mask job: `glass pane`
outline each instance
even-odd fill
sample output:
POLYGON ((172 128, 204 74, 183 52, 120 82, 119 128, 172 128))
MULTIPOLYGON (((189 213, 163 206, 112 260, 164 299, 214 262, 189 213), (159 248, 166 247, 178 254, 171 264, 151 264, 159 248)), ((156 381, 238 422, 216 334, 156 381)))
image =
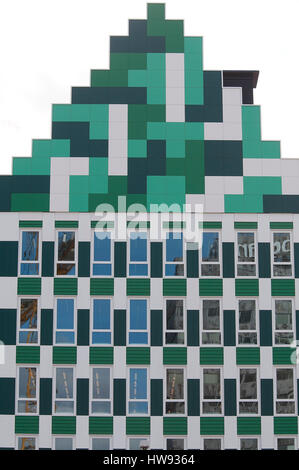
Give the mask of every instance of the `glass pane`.
POLYGON ((257 344, 257 333, 239 333, 238 338, 238 343, 241 344, 257 344))
POLYGON ((276 331, 275 336, 275 344, 290 344, 294 340, 294 336, 293 333, 277 333, 276 331))
POLYGON ((255 252, 254 233, 246 233, 240 232, 242 233, 238 233, 238 262, 254 262, 255 260, 255 252))
POLYGON ((255 300, 240 300, 239 303, 239 329, 242 330, 255 330, 256 328, 256 311, 255 300))
POLYGON ((22 260, 25 261, 34 261, 38 260, 39 256, 39 232, 22 232, 22 260))
POLYGON ((103 401, 98 401, 96 402, 92 402, 92 413, 105 414, 110 414, 111 412, 111 402, 103 401))
POLYGON ((21 306, 20 327, 22 329, 36 329, 37 327, 37 299, 21 299, 21 306))
POLYGON ((275 326, 276 330, 291 330, 292 328, 292 301, 290 300, 276 300, 275 303, 275 326))
POLYGON ((204 399, 220 399, 220 370, 218 369, 205 369, 203 373, 204 383, 204 399))
POLYGON ((292 276, 292 266, 290 265, 280 265, 278 264, 273 266, 273 272, 274 276, 278 277, 279 276, 283 277, 286 276, 292 276))
POLYGON ((214 402, 203 402, 203 413, 208 414, 221 414, 222 410, 221 412, 222 407, 221 406, 221 402, 216 402, 212 401, 214 402))
POLYGON ((75 264, 63 263, 58 263, 57 266, 57 275, 75 275, 75 264))
POLYGON ((171 333, 167 332, 165 336, 166 340, 165 339, 166 344, 184 344, 184 333, 171 333))
POLYGON ((57 302, 57 329, 74 329, 74 300, 72 299, 58 299, 57 302))
POLYGON ((102 399, 109 399, 110 397, 110 369, 108 368, 97 368, 93 369, 93 398, 102 399))
POLYGON ((93 303, 93 328, 96 329, 102 329, 106 330, 110 329, 110 300, 108 299, 95 299, 93 303))
POLYGON ((130 369, 130 399, 146 399, 147 397, 147 369, 137 369, 133 368, 135 369, 130 369))
POLYGON ((184 276, 184 264, 166 264, 165 269, 165 275, 168 276, 184 276))
POLYGON ((203 300, 203 329, 206 330, 215 330, 220 329, 220 312, 219 301, 217 300, 203 300))
POLYGON ((108 232, 95 232, 94 235, 94 261, 111 261, 111 244, 110 233, 108 232))
POLYGON ((277 449, 280 450, 295 450, 295 439, 293 438, 278 438, 277 441, 277 449))
POLYGON ((277 401, 276 404, 276 413, 279 414, 294 414, 295 412, 295 405, 294 401, 281 401, 283 402, 277 401))
POLYGON ((23 400, 25 401, 18 401, 18 412, 21 413, 37 413, 37 402, 35 401, 27 401, 23 400))
POLYGON ((184 371, 181 369, 168 369, 167 372, 167 378, 166 376, 167 384, 167 399, 169 400, 180 399, 184 399, 184 371))
POLYGON ((73 448, 73 439, 71 438, 55 438, 55 450, 72 450, 73 448))
POLYGON ((130 264, 129 267, 129 275, 132 276, 147 276, 148 274, 148 265, 146 264, 130 264))
POLYGON ((104 263, 105 264, 93 264, 93 275, 96 276, 110 276, 112 272, 111 265, 112 264, 108 264, 104 263))
POLYGON ((204 450, 221 450, 221 439, 204 439, 204 450))
POLYGON ((39 273, 39 264, 37 263, 21 263, 21 275, 38 275, 39 273))
POLYGON ((183 235, 182 233, 174 232, 170 232, 167 234, 166 245, 166 261, 183 261, 183 235))
POLYGON ((136 233, 138 232, 134 232, 130 234, 130 261, 136 261, 138 262, 147 261, 147 234, 144 232, 136 233))
POLYGON ((240 450, 258 450, 258 440, 253 438, 253 439, 250 438, 240 439, 240 450))
POLYGON ((143 330, 147 328, 147 301, 142 299, 138 300, 130 300, 130 329, 139 330, 137 329, 143 330))
POLYGON ((61 344, 74 344, 75 342, 75 334, 74 332, 62 331, 58 331, 60 332, 56 332, 56 343, 61 344))
POLYGON ((239 413, 244 414, 258 414, 258 403, 256 402, 247 402, 243 401, 245 402, 240 402, 239 407, 239 413))
POLYGON ((73 369, 69 368, 57 368, 56 371, 56 398, 63 398, 67 399, 69 398, 73 398, 73 369))
POLYGON ((240 398, 243 399, 256 399, 257 397, 257 373, 255 369, 240 369, 240 398))
POLYGON ((38 342, 38 334, 36 331, 32 331, 28 330, 29 331, 23 331, 19 332, 19 343, 26 344, 24 343, 31 344, 37 344, 38 342))
POLYGON ((202 343, 205 344, 221 344, 221 333, 204 333, 206 332, 202 333, 202 343))
POLYGON ((129 449, 132 450, 142 450, 145 446, 147 449, 149 445, 149 441, 145 438, 130 438, 129 441, 129 449))
POLYGON ((237 276, 255 276, 256 274, 256 266, 252 264, 253 265, 245 264, 239 265, 237 267, 237 276))
POLYGON ((108 438, 93 438, 92 441, 92 450, 109 450, 110 448, 110 439, 108 438))
POLYGON ((74 411, 74 402, 70 400, 62 401, 58 401, 55 401, 55 411, 58 415, 58 413, 64 414, 64 413, 68 414, 72 414, 74 411))
POLYGON ((202 261, 206 262, 215 261, 219 261, 219 234, 215 232, 216 233, 208 232, 204 232, 203 234, 202 249, 202 261))
POLYGON ((75 232, 59 232, 58 235, 58 260, 61 261, 74 261, 75 259, 75 232))
POLYGON ((166 402, 166 414, 184 414, 185 412, 185 403, 183 402, 174 402, 170 401, 172 402, 166 402))
POLYGON ((166 303, 166 316, 167 330, 183 330, 183 300, 167 300, 166 303))
POLYGON ((18 437, 18 450, 35 450, 36 446, 36 439, 32 437, 18 437))
POLYGON ((273 236, 273 244, 274 262, 290 262, 290 233, 274 233, 273 236))
POLYGON ((129 400, 129 413, 132 414, 147 414, 148 412, 148 402, 139 401, 135 402, 130 402, 129 400))
POLYGON ((218 264, 202 264, 201 269, 201 275, 204 276, 220 276, 220 265, 218 264))
POLYGON ((28 367, 23 367, 19 369, 19 398, 36 398, 36 368, 28 367))
POLYGON ((280 399, 287 399, 294 398, 293 376, 293 370, 291 369, 277 369, 277 398, 280 399))
POLYGON ((184 439, 167 439, 167 450, 184 450, 184 439))
POLYGON ((99 332, 95 332, 93 333, 92 334, 92 340, 93 344, 111 344, 111 333, 99 332))
POLYGON ((129 343, 132 344, 148 344, 148 333, 138 332, 130 332, 129 335, 129 343))

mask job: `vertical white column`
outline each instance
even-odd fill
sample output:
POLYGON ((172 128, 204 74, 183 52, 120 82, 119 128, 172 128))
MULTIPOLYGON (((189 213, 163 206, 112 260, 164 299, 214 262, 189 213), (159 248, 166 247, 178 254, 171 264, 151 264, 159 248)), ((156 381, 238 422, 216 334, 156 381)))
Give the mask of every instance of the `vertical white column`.
POLYGON ((185 122, 185 90, 184 67, 184 53, 167 53, 166 56, 166 122, 185 122))
POLYGON ((127 149, 128 145, 128 104, 109 104, 109 131, 108 154, 108 175, 127 175, 127 170, 128 162, 127 164, 128 153, 127 149))

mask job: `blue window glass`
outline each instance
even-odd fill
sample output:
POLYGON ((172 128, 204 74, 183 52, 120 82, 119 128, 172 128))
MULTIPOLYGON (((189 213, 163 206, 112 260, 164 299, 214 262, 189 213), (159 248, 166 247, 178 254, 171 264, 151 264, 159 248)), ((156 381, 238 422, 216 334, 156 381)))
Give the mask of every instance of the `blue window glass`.
POLYGON ((22 233, 21 246, 22 244, 21 256, 20 275, 32 275, 34 276, 39 275, 39 263, 35 262, 39 260, 39 232, 33 232, 23 231, 22 233))
POLYGON ((131 368, 130 370, 130 374, 129 397, 129 414, 148 414, 147 387, 147 369, 143 369, 131 368))
POLYGON ((180 232, 168 232, 166 240, 166 253, 165 276, 184 276, 183 250, 183 234, 180 232))
POLYGON ((104 231, 101 232, 97 231, 94 234, 94 252, 93 275, 96 276, 112 276, 111 253, 111 233, 104 231))
POLYGON ((147 258, 147 236, 146 232, 134 232, 130 234, 130 255, 129 276, 148 276, 148 269, 147 258))
POLYGON ((92 340, 93 344, 111 344, 111 322, 110 299, 94 299, 93 304, 93 325, 92 340))
POLYGON ((74 344, 75 340, 74 323, 74 299, 57 299, 56 325, 56 343, 74 344))
POLYGON ((217 232, 213 233, 214 232, 204 232, 203 234, 202 251, 202 260, 205 261, 219 261, 219 235, 217 232))
POLYGON ((147 299, 135 299, 130 301, 130 315, 129 340, 129 344, 148 344, 147 319, 147 299))

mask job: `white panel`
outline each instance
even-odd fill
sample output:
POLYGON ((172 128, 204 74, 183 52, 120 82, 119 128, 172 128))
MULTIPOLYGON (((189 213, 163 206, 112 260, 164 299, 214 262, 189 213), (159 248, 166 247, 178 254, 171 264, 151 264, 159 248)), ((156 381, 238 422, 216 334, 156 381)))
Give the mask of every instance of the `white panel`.
POLYGON ((16 377, 16 346, 9 345, 5 345, 4 348, 4 358, 5 362, 1 364, 0 365, 0 377, 16 377))
POLYGON ((152 294, 150 297, 150 309, 157 309, 161 310, 163 307, 163 283, 162 279, 158 278, 151 278, 151 290, 152 294))
POLYGON ((234 241, 235 237, 234 222, 234 215, 232 214, 225 214, 223 215, 222 226, 222 241, 225 242, 230 242, 234 241))
POLYGON ((189 449, 199 449, 200 447, 200 417, 193 416, 189 416, 188 419, 188 427, 187 448, 189 449))
POLYGON ((127 309, 127 305, 126 284, 126 278, 114 278, 114 290, 116 295, 115 295, 113 300, 115 309, 127 309))
POLYGON ((224 182, 225 190, 224 194, 243 194, 243 177, 235 176, 228 176, 224 177, 224 182))
POLYGON ((91 241, 91 234, 90 221, 91 219, 90 214, 79 213, 79 218, 78 237, 79 241, 91 241))
POLYGON ((235 310, 236 308, 235 287, 235 279, 231 278, 224 278, 223 281, 223 309, 226 310, 235 310))
POLYGON ((159 379, 164 378, 163 356, 163 348, 161 347, 151 347, 151 357, 150 374, 150 378, 153 379, 159 379))
POLYGON ((282 158, 281 161, 281 174, 284 176, 294 176, 299 177, 299 159, 290 159, 282 158))
POLYGON ((199 287, 198 278, 187 278, 187 290, 188 294, 186 298, 186 308, 189 310, 198 310, 199 308, 199 287))
POLYGON ((256 158, 243 158, 243 175, 246 176, 262 176, 263 172, 262 165, 262 159, 256 158))
POLYGON ((241 102, 237 103, 240 97, 240 90, 236 89, 223 88, 223 123, 204 123, 204 136, 205 140, 242 140, 242 113, 241 102))
POLYGON ((283 176, 282 179, 282 193, 285 194, 294 194, 298 195, 299 193, 299 178, 295 176, 283 176))
POLYGON ((43 309, 53 309, 54 305, 53 288, 53 282, 54 282, 53 278, 49 277, 43 277, 41 278, 42 286, 42 294, 40 297, 40 307, 43 309))
MULTIPOLYGON (((227 105, 223 107, 223 119, 224 123, 238 123, 241 128, 240 124, 242 120, 242 116, 241 105, 237 106, 227 105)), ((225 88, 222 93, 225 94, 225 88)))
POLYGON ((39 415, 39 429, 38 444, 39 448, 51 448, 52 446, 52 416, 39 415))
POLYGON ((18 303, 17 296, 17 278, 11 277, 0 277, 0 281, 1 303, 1 308, 17 308, 18 303))
POLYGON ((43 213, 43 224, 42 237, 43 241, 55 241, 55 235, 54 218, 54 214, 48 213, 43 213))
POLYGON ((184 54, 179 53, 173 54, 169 52, 166 56, 166 122, 185 122, 185 98, 184 75, 184 54))
POLYGON ((224 448, 227 449, 238 449, 237 425, 237 418, 234 416, 225 416, 224 419, 224 427, 225 431, 224 438, 224 448))
POLYGON ((89 309, 91 308, 90 297, 90 293, 89 295, 90 289, 90 278, 83 278, 79 277, 78 280, 78 287, 77 304, 77 308, 80 309, 89 309))
POLYGON ((78 416, 77 414, 76 421, 76 431, 77 429, 76 436, 76 447, 79 449, 88 449, 89 447, 89 417, 87 416, 78 416))
POLYGON ((242 128, 239 123, 235 123, 226 122, 223 126, 223 140, 242 140, 242 128))
POLYGON ((53 350, 52 346, 41 346, 40 349, 40 367, 39 371, 41 379, 42 378, 51 378, 53 377, 52 356, 52 350, 53 350))
POLYGON ((223 90, 223 105, 226 106, 238 105, 241 106, 242 104, 242 88, 240 87, 225 87, 223 90))
POLYGON ((14 430, 15 420, 15 416, 13 415, 0 415, 0 446, 2 447, 15 448, 15 435, 14 430))
POLYGON ((225 379, 236 379, 237 375, 236 355, 236 347, 231 347, 227 346, 223 348, 224 352, 224 365, 223 370, 225 379))
POLYGON ((60 158, 55 157, 51 158, 51 176, 69 175, 70 171, 70 157, 62 157, 60 158))
POLYGON ((272 347, 266 347, 262 346, 261 348, 260 346, 260 378, 263 379, 272 379, 273 377, 274 369, 272 365, 273 361, 272 356, 272 347))
POLYGON ((200 375, 200 371, 199 352, 199 347, 194 347, 188 346, 187 351, 188 356, 187 367, 187 379, 198 379, 200 375))
POLYGON ((128 105, 124 104, 120 105, 109 104, 109 135, 108 158, 108 175, 127 175, 127 153, 128 139, 127 135, 128 129, 128 105))
MULTIPOLYGON (((298 310, 299 310, 299 296, 298 294, 295 297, 295 309, 298 310)), ((295 279, 295 292, 297 293, 299 292, 299 279, 295 279)), ((299 376, 298 377, 299 379, 299 376)))
POLYGON ((269 416, 261 416, 261 448, 264 449, 274 449, 275 444, 274 443, 274 422, 273 417, 269 416))
POLYGON ((204 136, 205 140, 224 140, 224 134, 223 123, 204 123, 204 136))
POLYGON ((85 157, 69 157, 70 163, 70 175, 89 175, 89 157, 87 156, 85 157))
POLYGON ((163 449, 163 417, 155 416, 151 416, 151 430, 150 443, 150 447, 153 449, 163 449))
POLYGON ((299 242, 299 217, 296 213, 293 217, 293 240, 296 244, 297 243, 299 242))
POLYGON ((87 346, 77 346, 77 359, 76 374, 77 378, 89 378, 90 374, 89 373, 89 347, 87 346))
MULTIPOLYGON (((270 220, 270 216, 266 214, 258 214, 257 217, 258 221, 257 240, 259 242, 270 242, 270 224, 269 226, 270 220)), ((271 220, 273 220, 272 217, 273 217, 271 214, 271 220)))
POLYGON ((126 447, 126 417, 124 416, 114 416, 113 419, 113 425, 115 432, 114 431, 113 442, 113 447, 117 449, 125 449, 126 447))
POLYGON ((18 241, 19 239, 19 229, 18 225, 19 219, 18 213, 0 213, 0 228, 1 226, 0 235, 0 241, 18 241))
POLYGON ((53 212, 58 212, 56 211, 64 212, 62 211, 68 212, 69 210, 69 193, 61 194, 51 194, 50 192, 50 211, 53 212))
POLYGON ((52 194, 64 194, 66 193, 66 189, 69 185, 69 175, 65 174, 66 175, 51 175, 50 192, 52 194))
POLYGON ((272 309, 271 300, 271 279, 267 279, 261 278, 259 280, 259 303, 258 308, 261 310, 270 310, 272 309))
POLYGON ((121 346, 117 346, 115 347, 114 348, 114 368, 113 370, 114 378, 126 378, 126 369, 127 371, 126 364, 126 347, 121 346))
POLYGON ((263 176, 280 176, 281 174, 281 160, 279 159, 273 159, 263 158, 262 161, 262 172, 263 176))
POLYGON ((208 212, 214 212, 223 213, 224 211, 224 196, 219 195, 213 196, 215 195, 206 195, 205 199, 205 203, 204 210, 208 212))
POLYGON ((205 193, 206 195, 215 194, 213 195, 218 194, 222 195, 225 194, 225 181, 223 176, 205 176, 205 193))

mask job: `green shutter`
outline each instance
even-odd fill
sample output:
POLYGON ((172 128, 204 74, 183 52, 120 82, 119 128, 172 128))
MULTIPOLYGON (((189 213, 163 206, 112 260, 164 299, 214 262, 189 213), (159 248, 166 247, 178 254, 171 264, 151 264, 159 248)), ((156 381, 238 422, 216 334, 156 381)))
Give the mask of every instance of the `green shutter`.
POLYGON ((238 417, 237 420, 237 434, 240 435, 260 435, 261 433, 261 418, 259 417, 238 417))
POLYGON ((71 295, 76 296, 78 291, 77 282, 78 284, 78 279, 76 278, 68 278, 70 279, 62 278, 54 278, 54 295, 58 295, 63 296, 71 295))
POLYGON ((161 242, 152 242, 151 245, 151 278, 162 278, 163 276, 163 246, 161 242))
POLYGON ((40 415, 52 415, 52 379, 50 378, 40 378, 40 415))
POLYGON ((235 282, 235 294, 237 297, 244 296, 259 296, 259 280, 257 279, 236 279, 235 282))
POLYGON ((199 346, 199 311, 197 310, 187 310, 187 345, 190 346, 199 346))
POLYGON ((113 435, 113 417, 89 417, 89 434, 94 435, 113 435))
POLYGON ((77 381, 77 387, 76 400, 77 404, 76 409, 76 414, 82 416, 88 416, 89 414, 89 379, 85 378, 78 378, 77 381))
POLYGON ((163 379, 151 379, 150 384, 151 382, 150 400, 151 398, 151 416, 163 416, 163 379))
POLYGON ((19 223, 19 227, 22 228, 39 228, 43 227, 43 221, 39 220, 20 220, 19 223))
POLYGON ((187 261, 187 277, 190 278, 198 278, 199 274, 199 253, 198 249, 187 249, 186 255, 187 261))
POLYGON ((199 228, 208 229, 221 229, 222 227, 222 222, 220 221, 206 221, 202 222, 199 222, 199 228))
POLYGON ((261 379, 261 415, 264 416, 273 416, 273 380, 271 379, 261 379))
POLYGON ((114 247, 114 276, 117 277, 126 277, 126 242, 115 242, 114 247))
POLYGON ((90 242, 79 242, 78 247, 78 276, 81 277, 90 277, 90 242))
POLYGON ((53 346, 53 364, 76 364, 77 362, 77 348, 75 347, 53 346))
POLYGON ((260 310, 259 314, 260 332, 260 346, 272 346, 272 311, 270 310, 260 310))
POLYGON ((201 297, 206 296, 222 296, 223 294, 223 280, 221 279, 199 279, 199 294, 201 297))
POLYGON ((53 310, 51 309, 41 309, 41 345, 52 345, 53 343, 53 310))
POLYGON ((43 242, 42 245, 42 277, 53 277, 54 275, 54 242, 43 242))
POLYGON ((0 415, 11 415, 15 414, 15 378, 11 377, 0 377, 0 398, 1 396, 0 405, 0 415))
POLYGON ((224 418, 222 417, 201 417, 200 420, 200 434, 203 435, 224 435, 224 418))
POLYGON ((271 278, 271 270, 270 249, 270 243, 258 243, 258 260, 259 274, 259 278, 271 278))
POLYGON ((236 379, 224 379, 224 412, 225 416, 236 416, 237 414, 237 408, 236 387, 236 379))
POLYGON ((150 348, 148 347, 127 347, 126 350, 126 363, 129 364, 146 364, 144 365, 150 364, 150 348))
POLYGON ((71 434, 75 435, 76 433, 76 416, 52 416, 52 434, 62 434, 71 435, 71 434))
POLYGON ((0 261, 1 259, 0 268, 0 277, 4 276, 7 277, 17 277, 18 273, 18 241, 0 241, 0 261))
POLYGON ((199 416, 200 414, 200 383, 199 379, 188 379, 187 382, 187 396, 188 412, 188 416, 199 416))
POLYGON ((270 222, 270 229, 293 229, 293 222, 270 222))
POLYGON ((163 364, 166 365, 186 365, 187 363, 187 348, 185 347, 164 347, 163 350, 163 364))
POLYGON ((150 435, 150 417, 127 417, 126 420, 126 434, 129 435, 150 435))
POLYGON ((114 279, 112 278, 91 278, 90 281, 90 295, 109 296, 113 296, 114 294, 114 279))
POLYGON ((260 364, 260 348, 256 347, 237 347, 236 350, 236 361, 237 365, 256 365, 260 364))
POLYGON ((223 244, 222 242, 223 272, 223 278, 234 278, 235 276, 235 266, 234 247, 234 243, 224 242, 223 244))
POLYGON ((113 355, 114 350, 113 347, 90 347, 89 350, 89 358, 90 364, 113 364, 114 358, 114 353, 113 355))
POLYGON ((16 321, 17 309, 0 309, 0 340, 6 345, 16 345, 16 321))
POLYGON ((224 333, 224 346, 235 346, 236 344, 236 338, 235 311, 233 310, 225 310, 223 311, 224 333))
POLYGON ((288 365, 295 364, 296 362, 296 349, 288 347, 282 347, 284 346, 280 347, 273 347, 272 351, 273 353, 273 365, 288 365))
POLYGON ((40 347, 38 346, 17 346, 16 349, 16 363, 21 364, 39 364, 40 362, 40 347))
POLYGON ((118 310, 114 310, 114 345, 117 346, 125 346, 126 344, 126 310, 120 310, 116 309, 118 310))
POLYGON ((113 382, 113 415, 116 416, 126 416, 126 379, 114 379, 113 382))
POLYGON ((18 278, 18 295, 41 295, 41 278, 18 278))
POLYGON ((55 221, 55 228, 78 228, 79 226, 79 222, 77 221, 73 221, 69 220, 65 221, 61 221, 59 220, 60 221, 55 221))
POLYGON ((77 314, 77 345, 80 346, 88 346, 89 344, 89 327, 90 311, 86 309, 78 309, 77 314))
POLYGON ((234 224, 234 228, 237 229, 257 229, 258 227, 258 223, 256 222, 244 222, 236 221, 234 224))
POLYGON ((137 279, 131 278, 133 279, 127 279, 127 283, 126 288, 127 292, 127 296, 150 296, 151 289, 150 288, 150 279, 137 279))
POLYGON ((186 417, 164 417, 163 420, 163 434, 166 435, 187 435, 188 433, 188 422, 186 417))
POLYGON ((151 346, 162 346, 163 344, 163 311, 161 310, 151 310, 151 321, 150 319, 151 325, 151 346))
POLYGON ((15 434, 39 434, 39 416, 15 416, 15 434))
POLYGON ((163 279, 163 296, 186 296, 187 294, 187 288, 186 279, 163 279))
POLYGON ((271 282, 271 295, 274 296, 295 296, 295 280, 293 279, 272 279, 271 282))
POLYGON ((288 435, 294 434, 294 435, 298 434, 298 419, 297 415, 292 417, 274 417, 274 434, 290 434, 288 435))
POLYGON ((203 365, 223 365, 223 348, 221 347, 200 347, 199 352, 200 350, 200 364, 203 365))

